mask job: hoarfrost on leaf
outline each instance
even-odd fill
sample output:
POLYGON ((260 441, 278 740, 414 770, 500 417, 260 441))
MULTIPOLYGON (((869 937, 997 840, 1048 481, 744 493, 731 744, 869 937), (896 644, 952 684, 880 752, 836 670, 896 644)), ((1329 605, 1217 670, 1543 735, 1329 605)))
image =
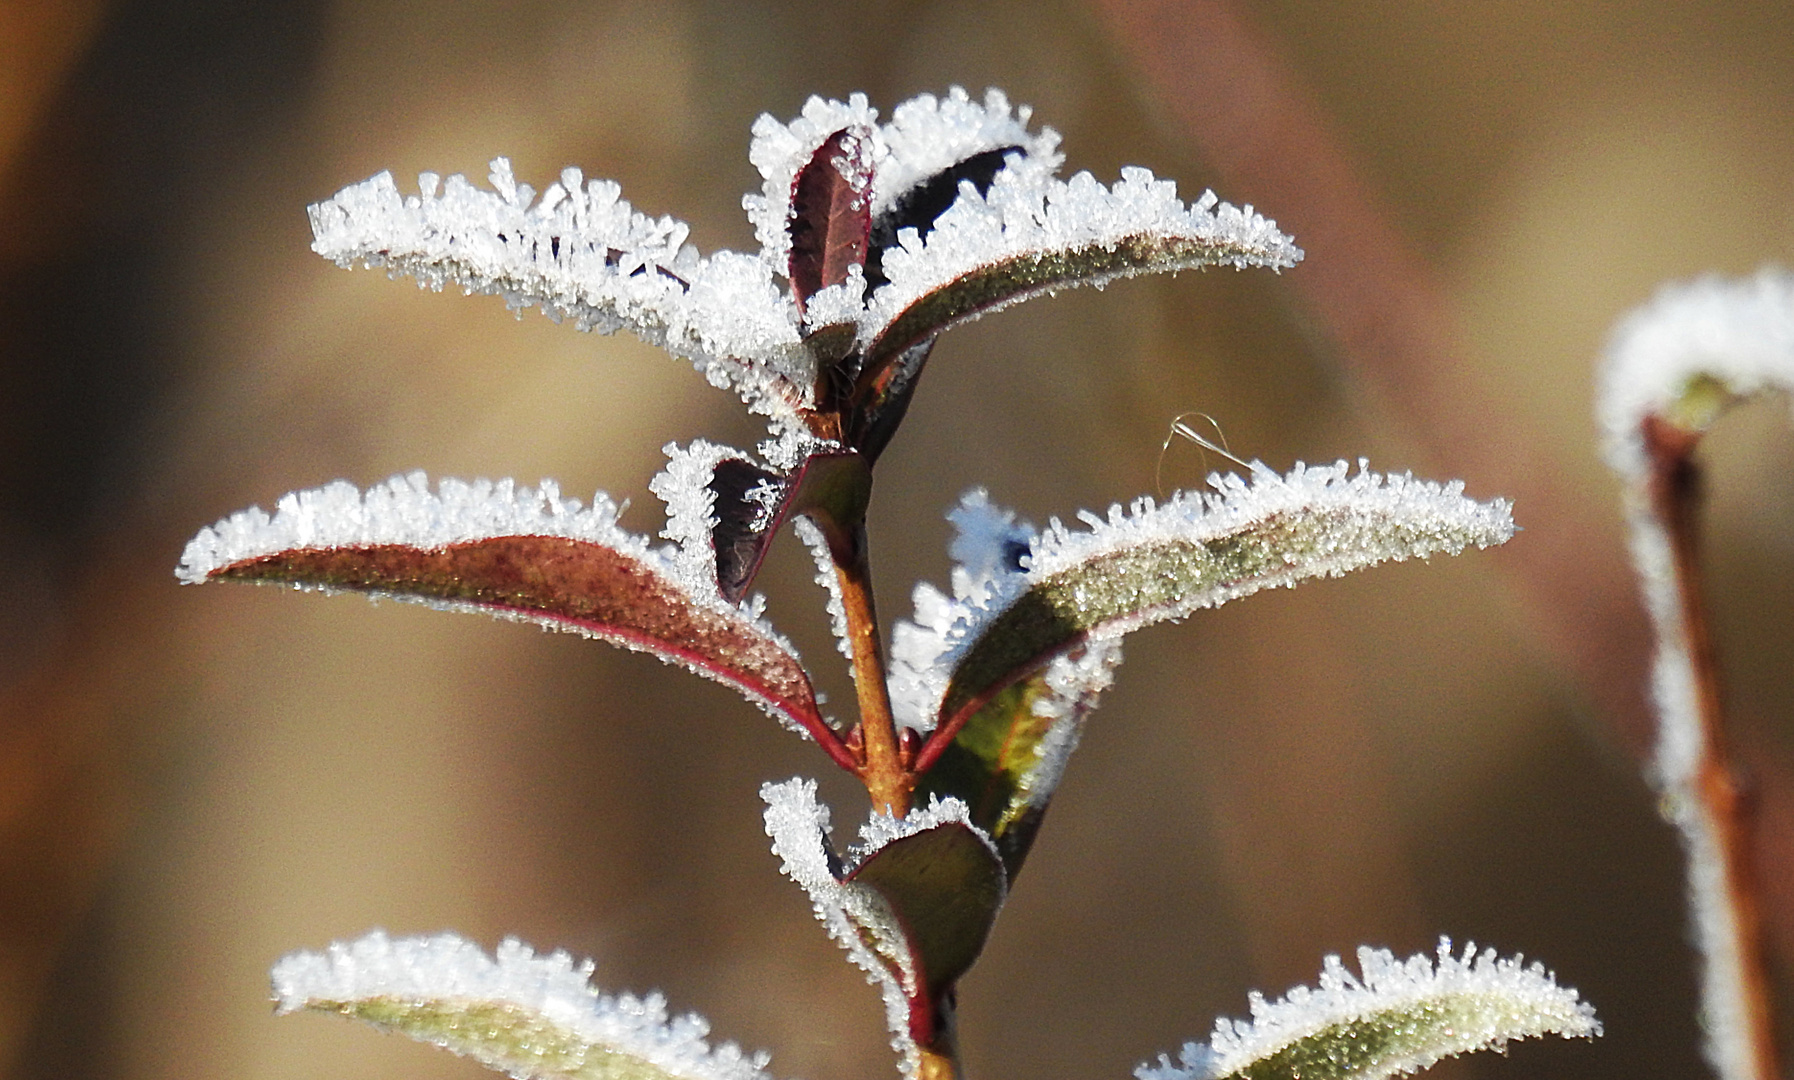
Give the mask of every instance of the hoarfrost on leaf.
POLYGON ((419 471, 361 492, 345 481, 283 496, 273 516, 254 506, 203 530, 189 543, 176 574, 186 584, 224 579, 279 584, 328 592, 350 591, 521 621, 593 637, 656 656, 731 686, 792 729, 815 737, 832 755, 841 752, 793 646, 760 617, 758 600, 733 605, 719 595, 713 574, 694 572, 688 559, 619 528, 616 505, 600 492, 589 509, 562 498, 552 481, 533 489, 510 482, 441 480, 435 493, 419 471))
POLYGON ((1768 267, 1751 278, 1734 281, 1713 277, 1665 287, 1647 304, 1628 314, 1614 327, 1598 377, 1597 408, 1609 464, 1626 477, 1641 476, 1648 468, 1641 427, 1647 417, 1656 416, 1691 430, 1704 430, 1730 402, 1768 388, 1794 392, 1794 272, 1768 267))
POLYGON ((1335 956, 1326 957, 1318 988, 1298 987, 1274 1003, 1255 993, 1250 997, 1251 1021, 1219 1020, 1208 1043, 1186 1043, 1175 1066, 1166 1055, 1135 1070, 1137 1080, 1221 1080, 1232 1077, 1272 1080, 1372 1080, 1421 1070, 1447 1057, 1484 1049, 1501 1049, 1510 1041, 1549 1034, 1587 1038, 1602 1033, 1592 1008, 1539 964, 1525 965, 1520 957, 1498 958, 1493 949, 1478 954, 1472 944, 1454 956, 1449 939, 1441 939, 1435 957, 1419 954, 1400 962, 1387 950, 1359 948, 1360 974, 1355 975, 1335 956))
POLYGON ((749 405, 787 424, 809 402, 815 367, 798 339, 796 310, 761 260, 725 251, 706 259, 685 242, 690 229, 672 218, 652 219, 633 210, 612 181, 588 181, 571 167, 536 200, 530 187, 516 183, 506 158, 492 162, 491 191, 480 189, 458 174, 439 184, 433 173, 420 177, 420 194, 402 197, 390 173, 382 173, 310 208, 315 251, 341 265, 361 264, 411 275, 423 286, 439 290, 451 282, 471 292, 500 294, 512 308, 538 306, 553 318, 572 318, 580 329, 609 333, 622 328, 691 362, 714 383, 734 387, 749 405))
POLYGON ((593 962, 576 962, 563 950, 542 957, 515 939, 504 940, 493 958, 457 935, 394 939, 377 930, 355 941, 334 944, 324 952, 295 952, 276 963, 271 975, 277 1012, 311 1011, 341 1013, 443 1048, 515 1077, 578 1080, 770 1080, 765 1052, 747 1056, 733 1042, 710 1047, 707 1022, 693 1014, 669 1018, 662 996, 605 995, 590 984, 593 962))
POLYGON ((1479 503, 1464 496, 1460 481, 1442 485, 1403 475, 1385 476, 1339 462, 1327 467, 1299 466, 1283 477, 1254 462, 1250 481, 1235 475, 1209 477, 1212 493, 1180 492, 1161 505, 1145 497, 1125 508, 1112 506, 1106 518, 1081 514, 1086 530, 1072 531, 1056 520, 1031 541, 1024 568, 955 580, 954 599, 918 589, 918 618, 895 639, 893 685, 905 723, 926 728, 961 722, 994 693, 1084 640, 1107 639, 1268 588, 1342 574, 1374 564, 1503 543, 1515 530, 1506 500, 1479 503))
POLYGON ((766 829, 783 871, 807 891, 817 918, 881 992, 901 1074, 914 1077, 921 1045, 934 1042, 944 996, 977 954, 1008 891, 1000 855, 987 835, 970 821, 966 805, 958 799, 935 799, 900 818, 874 812, 844 859, 836 854, 829 840, 830 811, 817 801, 815 781, 800 779, 762 786, 766 829))
POLYGON ((1080 285, 1100 285, 1123 277, 1211 266, 1287 268, 1303 254, 1268 218, 1221 202, 1209 191, 1187 208, 1177 197, 1175 184, 1140 168, 1123 168, 1121 180, 1110 190, 1085 172, 1061 181, 1045 169, 1012 166, 997 173, 984 194, 962 185, 957 201, 935 221, 927 237, 907 231, 883 254, 882 267, 891 284, 872 294, 860 335, 871 367, 954 324, 1038 295, 1080 285))

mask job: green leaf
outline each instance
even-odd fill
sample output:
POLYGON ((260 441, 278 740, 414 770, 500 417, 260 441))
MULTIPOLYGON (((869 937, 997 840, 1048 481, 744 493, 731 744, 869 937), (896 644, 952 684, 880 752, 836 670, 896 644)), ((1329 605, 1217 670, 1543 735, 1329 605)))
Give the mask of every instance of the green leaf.
POLYGON ((501 944, 495 961, 471 943, 451 934, 396 940, 376 931, 356 941, 335 944, 325 953, 300 952, 281 959, 272 972, 276 1005, 282 1014, 301 1010, 342 1014, 445 1049, 517 1078, 568 1080, 768 1080, 765 1055, 746 1056, 731 1043, 711 1048, 705 1041, 709 1026, 695 1015, 669 1019, 661 996, 604 995, 589 984, 592 963, 575 964, 565 951, 539 957, 513 938, 501 944))
POLYGON ((861 830, 861 840, 843 865, 828 838, 830 811, 817 801, 815 780, 794 779, 784 783, 762 785, 766 829, 783 871, 806 890, 817 916, 832 937, 879 988, 902 1073, 913 1077, 920 1061, 919 1048, 932 1048, 951 1033, 952 986, 978 956, 1008 890, 1003 864, 985 835, 967 820, 966 806, 956 799, 932 801, 899 819, 875 812, 861 830))
POLYGON ((969 806, 972 822, 988 833, 1002 858, 1009 879, 1012 883, 1032 844, 1070 751, 1074 749, 1083 723, 1120 659, 1120 649, 1115 643, 1098 643, 1054 669, 1043 669, 1000 690, 976 711, 921 777, 916 790, 917 797, 958 797, 969 806))
POLYGON ((939 1001, 978 957, 1006 895, 1007 881, 1003 864, 992 852, 990 842, 962 823, 948 823, 889 842, 866 858, 846 879, 849 884, 872 889, 882 897, 898 921, 924 983, 930 1005, 939 1001))
POLYGON ((1143 499, 1126 513, 1115 507, 1106 523, 1090 516, 1091 532, 1073 534, 1061 528, 1035 540, 1028 571, 1004 582, 1006 603, 963 616, 968 625, 942 699, 939 725, 918 759, 924 768, 992 696, 1090 639, 1109 639, 1264 589, 1342 573, 1385 562, 1502 543, 1514 532, 1507 503, 1479 504, 1462 496, 1462 484, 1440 485, 1361 471, 1353 477, 1344 462, 1325 468, 1299 468, 1283 478, 1257 465, 1251 485, 1237 477, 1219 478, 1220 494, 1179 493, 1161 507, 1143 499))
POLYGON ((1602 1033, 1592 1008, 1535 962, 1526 966, 1520 957, 1501 959, 1490 949, 1478 955, 1473 945, 1454 957, 1449 939, 1442 939, 1434 958, 1421 954, 1399 962, 1387 950, 1358 949, 1361 976, 1349 972, 1335 955, 1326 958, 1318 990, 1301 986, 1273 1004, 1253 994, 1251 1022, 1220 1020, 1209 1044, 1186 1043, 1175 1066, 1165 1056, 1134 1071, 1139 1080, 1375 1080, 1423 1069, 1445 1058, 1472 1051, 1503 1048, 1510 1041, 1549 1034, 1588 1038, 1602 1033))

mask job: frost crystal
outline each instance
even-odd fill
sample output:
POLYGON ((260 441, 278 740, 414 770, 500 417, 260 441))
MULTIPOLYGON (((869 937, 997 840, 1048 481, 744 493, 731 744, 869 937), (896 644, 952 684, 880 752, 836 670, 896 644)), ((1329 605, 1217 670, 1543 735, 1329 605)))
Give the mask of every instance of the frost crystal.
POLYGON ((1358 949, 1360 976, 1353 975, 1335 955, 1325 959, 1318 990, 1299 986, 1274 1003, 1255 993, 1250 997, 1251 1021, 1219 1020, 1208 1044, 1186 1043, 1175 1066, 1165 1057, 1135 1069, 1137 1080, 1214 1080, 1248 1073, 1256 1077, 1300 1077, 1312 1080, 1371 1080, 1420 1070, 1446 1057, 1482 1049, 1498 1049, 1515 1039, 1553 1034, 1591 1038, 1602 1031, 1592 1009, 1536 962, 1526 967, 1520 957, 1498 959, 1493 949, 1479 954, 1468 944, 1461 957, 1453 955, 1450 940, 1442 938, 1434 958, 1421 954, 1399 962, 1388 950, 1358 949))
MULTIPOLYGON (((442 480, 434 494, 419 471, 361 492, 345 481, 283 496, 273 517, 254 506, 201 531, 188 545, 176 574, 185 584, 230 577, 324 591, 348 590, 455 611, 468 611, 594 637, 656 656, 737 688, 781 723, 813 737, 828 736, 813 693, 793 646, 761 618, 763 600, 757 596, 735 605, 720 596, 704 544, 656 548, 616 525, 617 507, 601 492, 586 510, 546 480, 538 490, 502 482, 442 480), (595 545, 582 550, 544 545, 532 538, 560 538, 595 545)), ((693 508, 677 509, 668 530, 683 541, 693 508)))
POLYGON ((817 571, 815 580, 825 591, 828 598, 826 609, 839 654, 851 660, 853 655, 845 606, 839 576, 822 529, 806 517, 799 517, 793 521, 794 530, 811 555, 817 571))
POLYGON ((795 307, 774 284, 765 262, 726 251, 706 259, 685 243, 689 227, 671 218, 651 219, 632 210, 613 181, 586 181, 571 167, 535 201, 534 191, 514 180, 507 158, 492 162, 491 191, 480 190, 458 174, 440 183, 433 173, 420 176, 419 195, 402 197, 390 173, 382 173, 310 208, 315 251, 341 265, 361 264, 414 275, 422 286, 439 289, 452 282, 471 292, 497 293, 512 307, 539 306, 553 318, 571 317, 579 328, 607 333, 623 328, 692 362, 715 384, 735 387, 749 404, 784 420, 805 403, 814 381, 813 363, 798 341, 795 307))
POLYGON ((1120 640, 1093 641, 1083 650, 1054 657, 1041 677, 1047 691, 1031 706, 1034 715, 1050 720, 1050 727, 1035 751, 1034 764, 1026 771, 1022 786, 1029 806, 1044 810, 1063 775, 1070 756, 1077 747, 1085 718, 1093 711, 1101 694, 1112 684, 1114 671, 1123 660, 1120 640))
POLYGON ((884 898, 874 889, 845 881, 855 869, 890 843, 947 824, 962 824, 989 845, 989 838, 971 822, 966 805, 958 799, 939 800, 912 810, 902 819, 874 812, 862 830, 844 865, 829 845, 830 811, 816 799, 816 781, 798 778, 780 784, 766 783, 759 792, 767 805, 763 820, 775 854, 781 859, 781 870, 807 891, 818 919, 882 994, 888 1026, 902 1075, 913 1076, 920 1056, 910 1029, 910 1001, 921 992, 920 979, 903 927, 884 898))
POLYGON ((675 559, 683 579, 694 583, 703 582, 714 593, 716 579, 713 533, 717 520, 714 510, 716 495, 710 487, 716 465, 725 459, 746 457, 739 451, 703 440, 696 440, 687 448, 670 442, 661 449, 670 462, 650 480, 649 489, 666 505, 666 522, 660 535, 675 544, 675 559))
POLYGON ((1731 398, 1740 398, 1767 388, 1794 390, 1794 273, 1770 267, 1749 280, 1729 281, 1713 277, 1663 288, 1651 302, 1627 315, 1613 330, 1599 375, 1596 405, 1610 465, 1626 476, 1640 476, 1648 469, 1639 426, 1648 416, 1659 416, 1703 428, 1731 398))
POLYGON ((1017 520, 1014 512, 993 505, 984 489, 975 487, 962 496, 960 504, 946 515, 957 531, 948 551, 955 564, 950 573, 951 599, 930 583, 917 583, 912 594, 915 612, 910 620, 899 620, 893 627, 889 682, 895 718, 900 725, 920 731, 932 730, 948 672, 940 670, 945 644, 966 612, 983 607, 994 594, 1013 595, 1014 585, 998 583, 1020 577, 1036 531, 1031 523, 1017 520))
POLYGON ((538 489, 516 486, 512 480, 466 482, 444 478, 432 494, 426 474, 418 470, 369 489, 365 495, 345 481, 282 496, 272 517, 256 506, 237 513, 200 532, 187 545, 175 574, 183 583, 200 583, 216 570, 241 561, 292 549, 395 544, 432 548, 497 536, 524 535, 563 537, 597 543, 647 559, 653 557, 645 542, 617 526, 618 508, 602 491, 587 510, 578 501, 561 499, 557 484, 545 479, 538 489))
POLYGON ((1646 443, 1646 425, 1656 420, 1694 436, 1707 429, 1731 402, 1768 388, 1794 393, 1794 274, 1768 268, 1752 279, 1730 282, 1714 278, 1667 287, 1648 304, 1625 317, 1614 330, 1598 379, 1597 407, 1608 462, 1624 482, 1632 559, 1656 634, 1651 690, 1659 722, 1651 773, 1665 814, 1680 831, 1687 856, 1690 905, 1703 962, 1702 991, 1707 1057, 1722 1078, 1743 1078, 1757 1075, 1749 1003, 1739 996, 1746 962, 1718 823, 1697 789, 1708 746, 1671 538, 1651 502, 1652 462, 1646 443))
POLYGON ((540 957, 514 938, 502 942, 495 959, 456 934, 395 940, 375 931, 355 941, 334 944, 325 952, 294 952, 277 963, 272 972, 273 995, 280 1014, 309 1010, 343 1013, 451 1050, 519 1078, 560 1077, 602 1080, 768 1080, 766 1054, 745 1055, 731 1042, 712 1048, 705 1042, 709 1024, 693 1014, 668 1019, 664 997, 603 994, 589 984, 593 962, 576 962, 564 950, 540 957))
MULTIPOLYGON (((414 276, 422 286, 499 294, 514 308, 532 306, 600 333, 625 329, 690 361, 715 385, 733 388, 752 409, 770 417, 775 437, 803 429, 819 403, 820 362, 848 344, 886 346, 868 370, 959 322, 1041 293, 1136 274, 1210 265, 1286 267, 1302 254, 1270 221, 1205 195, 1189 208, 1176 198, 1174 186, 1131 168, 1111 191, 1084 173, 1064 182, 1053 177, 1063 160, 1054 131, 1029 132, 1030 110, 992 89, 977 103, 956 86, 943 99, 925 94, 899 105, 885 125, 861 93, 844 102, 812 97, 789 124, 764 115, 754 124, 750 158, 763 177, 762 191, 742 199, 761 248, 754 256, 722 250, 706 258, 688 243, 685 223, 636 213, 612 181, 590 180, 570 167, 540 195, 517 181, 506 158, 494 159, 486 190, 459 176, 421 175, 416 195, 404 195, 384 172, 309 208, 316 252, 344 266, 359 264, 414 276), (820 148, 844 131, 838 177, 867 195, 871 236, 841 237, 861 258, 826 283, 791 284, 794 185, 820 148)), ((913 370, 885 389, 901 398, 913 370)))
POLYGON ((988 313, 1038 294, 1076 285, 1100 285, 1121 277, 1214 265, 1281 268, 1293 266, 1303 254, 1272 222, 1251 210, 1222 203, 1209 191, 1187 208, 1177 197, 1175 183, 1156 179, 1146 168, 1126 168, 1112 191, 1084 171, 1064 182, 1042 169, 1012 167, 999 172, 985 196, 962 188, 958 202, 937 220, 926 239, 909 230, 899 235, 898 246, 884 254, 883 268, 892 283, 872 296, 860 330, 862 343, 886 333, 915 303, 959 280, 973 280, 988 270, 1001 277, 1015 275, 1024 285, 993 289, 993 298, 973 303, 963 317, 988 313))
MULTIPOLYGON (((1088 531, 1073 532, 1056 520, 1031 540, 1027 558, 977 577, 964 568, 955 572, 952 600, 927 586, 916 589, 917 616, 893 635, 893 705, 905 725, 930 729, 938 718, 950 684, 990 628, 1026 595, 1051 608, 1061 636, 1038 642, 1048 655, 1083 640, 1111 640, 1150 623, 1176 618, 1270 587, 1287 586, 1311 577, 1336 576, 1368 565, 1505 542, 1514 529, 1506 500, 1478 503, 1463 496, 1461 482, 1444 485, 1350 469, 1340 462, 1328 467, 1299 466, 1283 478, 1254 462, 1250 482, 1235 475, 1209 477, 1214 493, 1179 492, 1161 506, 1144 497, 1127 508, 1112 506, 1106 519, 1080 513, 1088 531)), ((983 673, 998 682, 1011 672, 983 673)))

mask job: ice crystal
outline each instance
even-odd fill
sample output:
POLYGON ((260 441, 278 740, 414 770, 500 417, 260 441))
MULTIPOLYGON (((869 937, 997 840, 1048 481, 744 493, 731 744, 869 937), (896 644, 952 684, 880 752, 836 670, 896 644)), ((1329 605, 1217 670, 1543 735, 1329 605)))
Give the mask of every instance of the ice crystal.
POLYGON ((186 583, 230 577, 323 591, 348 590, 455 611, 470 611, 598 638, 651 654, 735 687, 786 726, 816 738, 826 725, 794 647, 762 618, 763 601, 758 595, 735 605, 719 595, 706 536, 690 529, 691 505, 678 510, 668 529, 683 545, 656 548, 616 525, 617 507, 601 492, 590 509, 561 498, 552 481, 533 489, 502 482, 442 480, 434 493, 420 471, 361 492, 344 482, 282 496, 272 517, 256 506, 223 519, 190 540, 176 575, 186 583), (546 546, 532 537, 576 541, 592 547, 546 546))
POLYGON ((593 962, 576 962, 563 950, 541 957, 514 938, 500 944, 495 959, 457 935, 394 939, 378 930, 352 942, 332 944, 325 952, 295 952, 280 960, 272 970, 273 997, 281 1014, 302 1010, 342 1013, 453 1051, 520 1078, 559 1077, 583 1080, 768 1080, 766 1053, 746 1055, 734 1044, 707 1045, 708 1023, 693 1014, 668 1019, 664 997, 603 994, 590 984, 593 962))
POLYGON ((887 1022, 903 1076, 913 1076, 919 1056, 909 1020, 912 1000, 920 994, 922 973, 918 970, 901 922, 877 890, 848 881, 854 870, 892 843, 946 825, 963 825, 987 845, 993 859, 999 858, 988 837, 971 822, 967 807, 958 799, 936 800, 899 818, 875 812, 861 829, 859 840, 844 860, 836 855, 829 843, 830 810, 816 799, 816 781, 798 778, 780 784, 765 783, 759 792, 767 805, 764 816, 766 830, 784 873, 806 890, 818 919, 883 996, 887 1022))
POLYGON ((652 561, 656 556, 644 541, 617 526, 618 507, 601 491, 587 509, 578 500, 562 499, 556 482, 544 479, 539 488, 520 487, 510 480, 465 482, 446 477, 432 494, 426 474, 416 470, 363 492, 343 481, 282 496, 272 517, 257 506, 234 514, 197 534, 187 545, 175 574, 183 583, 198 583, 229 564, 291 549, 400 544, 428 549, 504 535, 555 536, 598 543, 652 561))
POLYGON ((316 251, 344 266, 359 264, 412 275, 424 286, 500 294, 512 308, 531 306, 600 333, 625 329, 692 362, 714 385, 734 388, 752 409, 770 416, 776 436, 800 429, 815 408, 822 371, 804 336, 819 327, 845 327, 862 349, 893 328, 902 331, 894 352, 930 338, 948 325, 1041 292, 1133 274, 1211 265, 1287 267, 1301 256, 1291 241, 1261 216, 1220 203, 1210 192, 1186 209, 1170 184, 1131 169, 1111 191, 1084 173, 1060 182, 1056 132, 1027 130, 1030 111, 991 89, 980 104, 956 87, 944 99, 925 95, 899 105, 886 125, 860 93, 843 102, 812 97, 789 124, 764 115, 754 125, 749 157, 764 178, 763 190, 742 200, 762 250, 752 256, 722 250, 706 258, 688 243, 685 223, 635 212, 611 181, 590 180, 570 167, 538 197, 502 157, 493 161, 487 190, 460 176, 421 175, 416 195, 403 195, 388 172, 354 185, 310 208, 316 251), (820 148, 839 135, 842 152, 836 160, 841 178, 870 196, 872 247, 845 275, 805 298, 778 283, 791 275, 793 184, 820 148))
POLYGON ((1250 998, 1251 1021, 1219 1020, 1208 1043, 1186 1043, 1175 1066, 1166 1056, 1135 1069, 1137 1080, 1220 1080, 1233 1076, 1305 1078, 1309 1080, 1371 1080, 1420 1070, 1446 1057, 1481 1049, 1499 1049, 1512 1040, 1549 1034, 1589 1038, 1601 1032, 1592 1009, 1536 962, 1530 965, 1467 945, 1461 957, 1453 954, 1450 941, 1442 938, 1434 958, 1421 954, 1399 962, 1390 951, 1360 947, 1357 954, 1361 975, 1355 975, 1335 956, 1326 957, 1317 990, 1299 986, 1274 1003, 1255 993, 1250 998))
MULTIPOLYGON (((1213 493, 1180 492, 1161 505, 1146 497, 1125 508, 1112 506, 1106 518, 1081 513, 1086 530, 1073 532, 1056 519, 1030 542, 1027 558, 978 576, 963 567, 954 575, 952 600, 932 589, 917 588, 917 616, 893 638, 893 703, 905 725, 925 729, 935 725, 950 683, 993 625, 1023 597, 1033 595, 1056 611, 1055 627, 1094 639, 1113 639, 1149 623, 1174 619, 1257 591, 1381 563, 1505 542, 1514 529, 1507 502, 1478 503, 1463 496, 1461 483, 1441 485, 1403 475, 1384 476, 1338 463, 1324 468, 1299 465, 1283 478, 1255 462, 1250 481, 1235 475, 1210 477, 1213 493), (1221 558, 1209 545, 1226 547, 1221 558)), ((1071 645, 1074 636, 1041 642, 1048 650, 1071 645)))
POLYGON ((1688 860, 1688 884, 1694 932, 1703 959, 1702 994, 1707 1056, 1722 1078, 1756 1076, 1749 1003, 1738 994, 1746 962, 1718 823, 1698 791, 1701 765, 1711 752, 1701 717, 1700 692, 1685 626, 1684 600, 1671 538, 1652 501, 1653 465, 1647 442, 1647 425, 1658 422, 1694 436, 1707 429, 1731 402, 1768 388, 1794 393, 1794 274, 1768 268, 1751 279, 1733 282, 1714 278, 1666 287, 1649 303, 1620 320, 1610 340, 1598 379, 1597 412, 1604 434, 1606 459, 1623 481, 1631 555, 1656 635, 1651 690, 1659 724, 1650 772, 1666 815, 1680 832, 1688 860))
POLYGON ((689 227, 671 218, 652 219, 632 210, 613 181, 584 181, 578 169, 570 168, 536 200, 532 189, 514 180, 507 158, 493 161, 489 192, 456 175, 439 184, 433 173, 420 176, 418 195, 402 197, 390 173, 382 173, 310 208, 316 252, 342 265, 361 264, 411 274, 421 285, 439 290, 452 281, 470 292, 497 293, 512 307, 537 306, 554 318, 572 318, 579 328, 608 333, 623 328, 692 362, 716 385, 735 387, 747 403, 784 419, 805 403, 814 380, 813 364, 798 339, 795 310, 762 260, 725 251, 704 259, 686 241, 689 227))

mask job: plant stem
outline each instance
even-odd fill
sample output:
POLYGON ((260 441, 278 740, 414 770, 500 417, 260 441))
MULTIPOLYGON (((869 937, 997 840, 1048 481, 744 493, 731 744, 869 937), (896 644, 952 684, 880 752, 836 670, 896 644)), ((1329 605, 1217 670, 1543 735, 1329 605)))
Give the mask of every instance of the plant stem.
POLYGON ((875 808, 899 817, 907 813, 913 780, 900 761, 898 740, 890 702, 882 647, 871 582, 866 532, 863 523, 853 526, 845 539, 845 552, 840 545, 831 544, 844 607, 859 713, 864 759, 860 775, 875 808))
POLYGON ((959 1080, 960 1070, 955 1048, 950 1043, 944 1047, 919 1047, 919 1061, 915 1080, 959 1080))
MULTIPOLYGON (((1708 967, 1724 966, 1725 954, 1731 952, 1734 1007, 1743 1011, 1738 1035, 1750 1042, 1745 1052, 1756 1080, 1776 1080, 1779 1076, 1770 990, 1763 947, 1758 886, 1752 854, 1752 816, 1727 759, 1717 661, 1707 623, 1698 561, 1697 522, 1700 497, 1700 470, 1692 455, 1701 433, 1651 417, 1644 424, 1644 440, 1651 459, 1650 506, 1669 537, 1681 618, 1680 632, 1692 672, 1700 740, 1699 755, 1683 795, 1696 801, 1718 861, 1717 899, 1729 908, 1729 920, 1699 910, 1705 889, 1694 877, 1700 870, 1691 864, 1691 889, 1699 938, 1708 967), (1732 940, 1718 940, 1728 922, 1732 940)), ((1724 1008, 1708 986, 1704 1004, 1710 1016, 1724 1008)), ((1693 823, 1682 825, 1686 836, 1693 823)), ((1691 845, 1700 841, 1689 834, 1691 845)))

